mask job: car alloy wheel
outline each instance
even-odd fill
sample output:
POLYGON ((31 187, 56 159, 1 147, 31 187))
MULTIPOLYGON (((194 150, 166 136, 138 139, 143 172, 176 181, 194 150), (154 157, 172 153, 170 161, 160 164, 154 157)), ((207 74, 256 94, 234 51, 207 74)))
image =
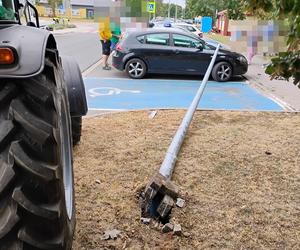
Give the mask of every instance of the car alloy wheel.
POLYGON ((230 66, 226 64, 223 64, 218 68, 217 73, 217 74, 221 81, 227 81, 231 76, 231 70, 230 66))
POLYGON ((129 67, 128 72, 131 76, 135 78, 139 78, 143 73, 144 70, 142 65, 138 62, 131 62, 128 67, 129 67))

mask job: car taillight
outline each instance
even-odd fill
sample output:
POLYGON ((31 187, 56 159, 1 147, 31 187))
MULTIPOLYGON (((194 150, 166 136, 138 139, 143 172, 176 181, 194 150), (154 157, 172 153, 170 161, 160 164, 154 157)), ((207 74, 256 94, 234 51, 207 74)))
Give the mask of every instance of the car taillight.
POLYGON ((15 59, 13 51, 9 48, 0 48, 0 64, 9 65, 14 63, 15 61, 15 59))
POLYGON ((118 51, 122 51, 123 50, 121 44, 119 42, 116 46, 116 50, 118 51))

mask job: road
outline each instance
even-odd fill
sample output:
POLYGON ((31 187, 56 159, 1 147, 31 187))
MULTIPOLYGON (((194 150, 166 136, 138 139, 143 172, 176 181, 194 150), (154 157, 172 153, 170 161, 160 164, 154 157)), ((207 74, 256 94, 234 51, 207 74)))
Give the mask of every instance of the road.
POLYGON ((82 71, 86 70, 90 66, 99 60, 102 54, 101 49, 101 45, 99 41, 98 34, 94 33, 69 33, 65 34, 54 35, 61 55, 73 56, 78 63, 82 71))

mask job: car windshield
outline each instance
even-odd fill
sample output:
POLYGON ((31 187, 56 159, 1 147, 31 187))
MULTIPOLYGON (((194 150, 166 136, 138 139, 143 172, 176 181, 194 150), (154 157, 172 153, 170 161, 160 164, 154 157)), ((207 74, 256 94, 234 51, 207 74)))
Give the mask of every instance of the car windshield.
POLYGON ((0 0, 0 21, 2 20, 15 21, 16 19, 15 17, 14 4, 13 0, 0 0))

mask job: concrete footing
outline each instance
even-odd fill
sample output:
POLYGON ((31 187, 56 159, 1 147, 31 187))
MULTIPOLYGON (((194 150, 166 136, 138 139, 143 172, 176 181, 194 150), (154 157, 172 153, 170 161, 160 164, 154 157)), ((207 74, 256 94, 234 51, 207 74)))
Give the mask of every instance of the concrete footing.
POLYGON ((152 177, 150 181, 146 187, 144 194, 144 200, 143 204, 142 211, 145 211, 147 213, 151 213, 149 212, 152 208, 153 211, 153 200, 155 199, 158 203, 156 207, 154 208, 156 213, 162 218, 166 218, 169 214, 172 208, 174 207, 175 203, 174 201, 178 198, 178 194, 179 190, 177 186, 172 182, 161 174, 157 173, 156 175, 152 177), (156 197, 162 197, 157 201, 156 197))

